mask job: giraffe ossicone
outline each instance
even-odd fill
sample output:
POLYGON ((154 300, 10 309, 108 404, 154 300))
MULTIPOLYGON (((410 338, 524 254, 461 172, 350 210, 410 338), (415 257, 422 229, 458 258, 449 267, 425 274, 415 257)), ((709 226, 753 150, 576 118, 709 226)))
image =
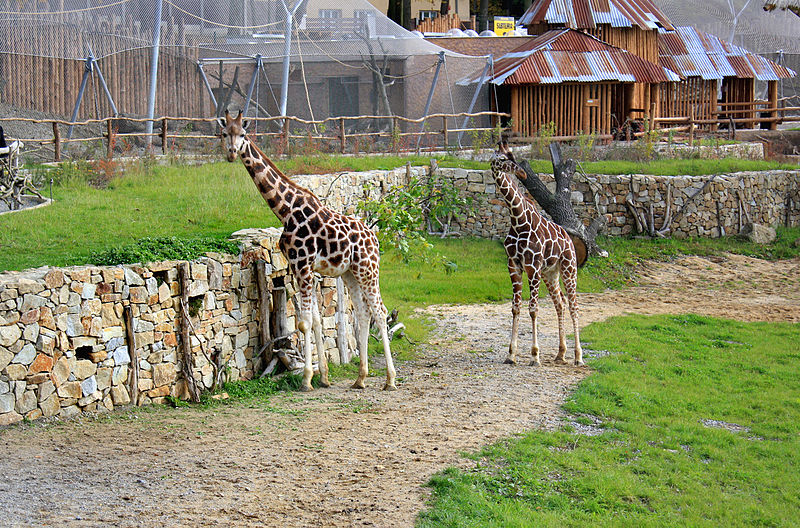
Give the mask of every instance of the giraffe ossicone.
POLYGON ((364 389, 368 370, 367 349, 371 316, 375 320, 380 332, 386 361, 386 381, 383 390, 395 390, 395 372, 390 349, 386 319, 387 311, 382 301, 379 285, 379 248, 377 236, 359 219, 341 214, 326 207, 311 191, 300 186, 284 175, 247 135, 240 111, 235 119, 226 110, 224 119, 219 119, 223 148, 230 163, 240 158, 262 196, 284 227, 278 245, 288 260, 290 269, 297 282, 300 295, 300 309, 298 328, 303 335, 304 369, 302 390, 312 390, 311 381, 313 375, 311 337, 313 332, 319 362, 320 384, 325 387, 329 386, 327 360, 324 350, 320 313, 315 288, 315 272, 325 276, 342 277, 353 303, 358 324, 357 344, 360 358, 359 375, 352 388, 364 389))
POLYGON ((579 335, 577 298, 576 294, 577 280, 577 265, 575 248, 571 238, 563 227, 542 216, 537 210, 532 200, 528 199, 520 188, 514 175, 524 173, 505 142, 501 142, 491 164, 491 170, 499 191, 506 201, 511 216, 511 226, 504 243, 508 259, 508 268, 513 290, 511 339, 506 363, 515 364, 518 345, 519 316, 522 300, 522 276, 523 270, 528 276, 531 295, 529 309, 533 330, 532 358, 531 365, 540 366, 537 323, 538 307, 539 282, 543 279, 554 303, 558 319, 559 349, 555 362, 565 364, 566 343, 564 307, 566 303, 572 319, 574 334, 575 365, 583 365, 582 352, 579 335), (559 279, 563 280, 567 299, 559 286, 559 279))

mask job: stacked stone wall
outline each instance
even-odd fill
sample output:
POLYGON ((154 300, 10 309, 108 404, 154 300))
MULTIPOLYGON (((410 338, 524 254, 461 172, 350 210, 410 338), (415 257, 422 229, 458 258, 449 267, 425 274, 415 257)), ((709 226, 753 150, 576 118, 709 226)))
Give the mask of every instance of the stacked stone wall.
MULTIPOLYGON (((138 375, 138 405, 162 402, 166 396, 181 398, 187 395, 181 360, 179 261, 167 261, 134 266, 46 268, 0 274, 0 425, 51 416, 67 417, 84 411, 106 410, 131 403, 131 354, 124 313, 129 306, 132 316, 139 370, 138 375)), ((287 278, 287 262, 276 246, 280 230, 244 230, 233 235, 243 243, 241 255, 210 254, 191 262, 188 289, 194 332, 189 336, 196 383, 204 389, 212 386, 213 368, 200 348, 220 354, 227 362, 226 380, 250 379, 261 370, 263 356, 257 356, 259 345, 259 293, 254 262, 261 259, 267 263, 268 279, 285 285, 289 300, 295 294, 291 280, 287 278)), ((321 284, 322 310, 326 352, 332 360, 338 359, 334 319, 336 298, 335 279, 324 279, 321 284)), ((295 304, 286 302, 287 328, 295 328, 295 304)))

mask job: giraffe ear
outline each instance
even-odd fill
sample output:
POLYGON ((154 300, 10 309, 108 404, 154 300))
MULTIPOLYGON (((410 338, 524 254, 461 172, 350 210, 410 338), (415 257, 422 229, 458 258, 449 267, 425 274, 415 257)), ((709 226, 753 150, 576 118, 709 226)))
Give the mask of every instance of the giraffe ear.
POLYGON ((249 125, 249 120, 244 120, 241 125, 243 129, 247 129, 249 125))
POLYGON ((225 121, 221 118, 217 118, 217 122, 221 128, 225 128, 227 125, 225 121))

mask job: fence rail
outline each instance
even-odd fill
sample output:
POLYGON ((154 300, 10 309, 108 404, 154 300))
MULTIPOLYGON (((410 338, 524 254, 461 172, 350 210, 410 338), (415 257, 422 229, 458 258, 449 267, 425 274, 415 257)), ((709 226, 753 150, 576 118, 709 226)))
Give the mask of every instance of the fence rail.
MULTIPOLYGON (((359 139, 368 138, 373 141, 383 139, 389 140, 392 152, 417 152, 455 148, 463 148, 460 141, 464 133, 475 134, 493 134, 497 127, 464 126, 469 120, 484 119, 496 122, 510 115, 497 112, 478 112, 474 113, 432 114, 422 118, 414 119, 401 116, 385 116, 373 115, 332 117, 322 120, 306 120, 291 116, 282 116, 262 118, 249 118, 251 131, 250 135, 256 138, 276 138, 283 153, 288 151, 291 140, 302 140, 328 143, 341 153, 346 153, 349 146, 355 154, 359 152, 359 139), (366 122, 385 123, 384 130, 348 131, 348 125, 366 122), (260 125, 263 130, 272 126, 272 131, 258 131, 260 125), (458 138, 456 145, 452 144, 454 138, 458 138), (409 131, 413 128, 419 127, 418 131, 409 131)), ((143 131, 119 132, 118 127, 123 121, 127 124, 145 124, 151 120, 143 118, 105 118, 71 122, 66 120, 2 117, 0 122, 12 122, 47 123, 52 125, 52 136, 45 138, 16 138, 28 145, 54 145, 54 161, 61 161, 63 148, 68 144, 104 141, 106 145, 106 157, 113 158, 119 138, 160 138, 162 152, 167 155, 174 146, 174 140, 196 139, 200 140, 217 138, 217 134, 205 133, 181 132, 169 123, 186 123, 210 125, 210 129, 216 127, 216 119, 168 116, 162 116, 152 120, 160 125, 160 131, 148 134, 143 131), (104 132, 100 135, 76 138, 64 138, 59 127, 89 127, 93 125, 104 125, 104 132)))

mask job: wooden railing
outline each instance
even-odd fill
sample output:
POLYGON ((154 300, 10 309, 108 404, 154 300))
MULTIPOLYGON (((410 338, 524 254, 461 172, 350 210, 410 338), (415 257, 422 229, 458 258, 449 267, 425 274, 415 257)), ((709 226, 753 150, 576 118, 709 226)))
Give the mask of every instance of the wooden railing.
MULTIPOLYGON (((374 115, 333 117, 322 120, 306 120, 291 116, 260 118, 249 118, 250 136, 257 138, 273 138, 278 142, 274 146, 278 154, 290 153, 292 141, 314 142, 318 145, 326 145, 324 151, 346 153, 375 152, 376 142, 385 141, 380 147, 384 152, 420 152, 462 148, 453 140, 460 135, 466 144, 474 137, 490 135, 497 129, 493 127, 460 126, 466 120, 487 118, 494 122, 510 115, 496 112, 479 112, 475 113, 433 114, 423 118, 415 119, 398 116, 380 116, 374 115), (347 125, 367 120, 385 124, 384 130, 350 131, 347 125)), ((149 134, 137 131, 120 133, 117 126, 120 122, 146 124, 149 119, 119 118, 92 119, 78 122, 50 119, 37 119, 8 117, 0 118, 0 122, 50 123, 53 135, 46 138, 13 138, 23 141, 27 147, 53 145, 53 161, 61 161, 64 148, 69 145, 98 141, 104 141, 107 159, 126 150, 120 147, 120 139, 133 138, 161 138, 161 151, 165 154, 171 153, 175 147, 175 140, 206 140, 218 138, 215 134, 179 131, 171 122, 205 124, 216 130, 216 120, 212 118, 198 118, 164 116, 154 119, 154 132, 149 134), (62 127, 85 127, 103 124, 106 131, 101 135, 68 139, 63 136, 62 127)), ((463 148, 472 148, 467 144, 463 148)))

